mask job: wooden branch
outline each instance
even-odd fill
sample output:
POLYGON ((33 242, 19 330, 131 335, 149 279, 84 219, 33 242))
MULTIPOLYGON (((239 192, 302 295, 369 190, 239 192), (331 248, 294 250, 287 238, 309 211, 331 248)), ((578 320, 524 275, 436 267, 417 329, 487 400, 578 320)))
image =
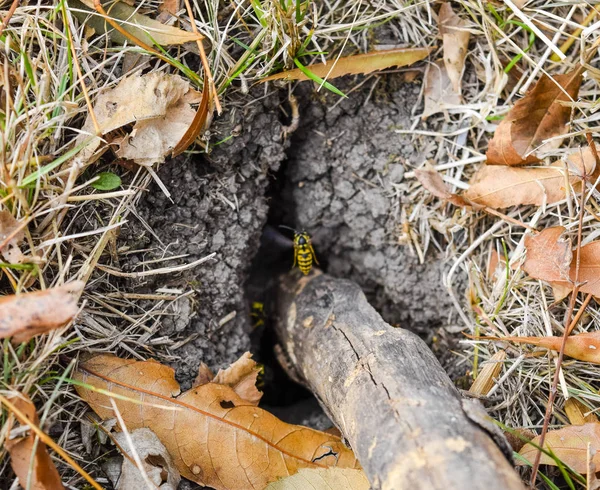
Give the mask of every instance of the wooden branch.
MULTIPOLYGON (((351 281, 337 279, 321 274, 299 279, 293 272, 280 280, 278 295, 278 316, 277 329, 282 348, 296 374, 312 391, 354 450, 374 488, 394 490, 406 489, 449 490, 522 490, 524 486, 505 455, 490 435, 495 429, 479 402, 472 400, 463 400, 437 360, 423 341, 411 332, 388 325, 368 303, 360 288, 351 281)), ((499 441, 506 443, 500 433, 499 441)))

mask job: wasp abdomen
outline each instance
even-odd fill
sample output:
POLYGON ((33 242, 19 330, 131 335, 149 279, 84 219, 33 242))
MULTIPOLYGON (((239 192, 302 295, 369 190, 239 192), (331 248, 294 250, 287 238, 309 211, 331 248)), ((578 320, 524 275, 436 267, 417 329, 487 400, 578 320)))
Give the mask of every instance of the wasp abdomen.
POLYGON ((299 233, 295 231, 294 239, 295 259, 295 263, 297 263, 299 268, 304 275, 308 275, 312 268, 313 261, 318 264, 311 241, 309 234, 305 232, 299 233))

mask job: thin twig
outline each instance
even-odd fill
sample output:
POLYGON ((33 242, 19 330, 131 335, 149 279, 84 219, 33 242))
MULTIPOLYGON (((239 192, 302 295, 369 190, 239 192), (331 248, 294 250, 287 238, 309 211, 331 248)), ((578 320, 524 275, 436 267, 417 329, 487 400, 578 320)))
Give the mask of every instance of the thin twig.
MULTIPOLYGON (((560 349, 556 365, 556 369, 550 391, 546 408, 542 430, 539 441, 539 448, 536 453, 531 475, 530 484, 533 487, 536 481, 542 454, 541 450, 544 446, 545 438, 547 433, 557 391, 567 338, 575 325, 571 326, 571 318, 579 291, 582 284, 579 282, 582 234, 586 194, 585 189, 583 185, 581 192, 577 241, 576 254, 575 258, 576 264, 574 286, 571 296, 565 320, 564 330, 560 349)), ((587 182, 587 173, 584 165, 582 182, 587 182)))
POLYGON ((12 4, 11 5, 7 14, 3 20, 1 25, 0 26, 0 35, 2 34, 4 30, 7 26, 10 21, 10 20, 20 3, 20 0, 13 0, 12 4))

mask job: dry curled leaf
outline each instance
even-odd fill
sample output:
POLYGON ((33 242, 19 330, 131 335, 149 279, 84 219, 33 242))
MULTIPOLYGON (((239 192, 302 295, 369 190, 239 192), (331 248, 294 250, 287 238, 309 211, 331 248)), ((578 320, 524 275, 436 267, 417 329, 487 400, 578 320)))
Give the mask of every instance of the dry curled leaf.
POLYGON ((445 65, 441 59, 436 62, 429 64, 426 72, 424 84, 424 108, 422 116, 421 114, 422 119, 426 119, 433 114, 455 108, 462 103, 462 98, 459 92, 454 89, 452 82, 445 65))
POLYGON ((460 196, 449 191, 444 182, 440 174, 434 169, 430 167, 426 167, 422 169, 418 169, 414 171, 415 176, 422 186, 435 196, 443 200, 448 201, 459 207, 469 206, 469 204, 460 196))
POLYGON ((461 81, 463 74, 470 36, 470 32, 466 29, 467 23, 463 20, 453 11, 450 3, 443 3, 439 11, 439 29, 443 42, 443 59, 447 72, 448 77, 451 81, 454 92, 460 94, 461 81))
MULTIPOLYGON (((100 93, 94 105, 94 113, 102 135, 135 122, 131 133, 113 141, 118 147, 116 152, 119 157, 132 160, 143 165, 151 165, 164 160, 178 145, 194 121, 196 113, 190 104, 194 101, 195 95, 188 82, 176 75, 171 75, 160 72, 153 72, 143 75, 137 74, 124 78, 117 86, 100 93)), ((78 139, 78 143, 84 142, 95 130, 92 117, 88 116, 78 139)), ((87 161, 101 144, 101 139, 97 137, 82 151, 79 158, 87 161)))
POLYGON ((565 102, 576 100, 582 80, 583 68, 580 66, 572 71, 563 75, 557 75, 552 79, 543 74, 535 86, 520 100, 513 107, 501 122, 495 132, 487 151, 487 163, 494 165, 520 165, 533 163, 539 161, 538 156, 540 152, 558 148, 563 141, 559 138, 543 145, 543 141, 567 133, 571 109, 565 102))
POLYGON ((25 342, 35 336, 63 326, 74 318, 78 311, 77 302, 85 284, 80 281, 75 281, 62 286, 36 292, 0 297, 0 338, 12 337, 13 342, 18 343, 25 342))
MULTIPOLYGON (((588 469, 588 443, 590 446, 592 461, 597 468, 600 463, 600 423, 587 423, 583 425, 569 426, 556 430, 551 430, 547 432, 544 443, 544 449, 552 451, 560 461, 572 467, 575 471, 586 474, 588 469)), ((530 462, 533 462, 539 449, 527 443, 518 453, 530 462)), ((557 464, 555 460, 542 452, 540 463, 550 465, 556 466, 557 464)), ((539 446, 540 438, 538 435, 531 442, 539 446)), ((526 463, 518 461, 517 464, 522 465, 526 463)))
MULTIPOLYGON (((422 60, 428 56, 432 48, 398 48, 389 50, 377 51, 340 58, 337 60, 331 60, 328 64, 320 63, 307 66, 306 68, 315 75, 322 78, 327 77, 327 80, 346 75, 365 74, 375 71, 395 67, 407 66, 422 60)), ((288 80, 309 80, 309 77, 299 69, 294 69, 266 77, 262 82, 281 79, 288 80)))
POLYGON ((519 205, 536 205, 553 204, 566 198, 569 183, 576 192, 580 187, 583 175, 583 164, 587 175, 593 174, 595 167, 595 161, 589 150, 585 150, 580 154, 579 150, 568 157, 566 162, 559 161, 550 166, 517 168, 503 166, 487 165, 482 166, 474 176, 468 189, 462 196, 474 203, 498 209, 519 205))
MULTIPOLYGON (((154 433, 146 428, 140 428, 130 433, 130 439, 134 449, 142 463, 145 472, 150 482, 155 485, 158 490, 177 490, 181 477, 165 447, 154 433)), ((129 490, 146 488, 147 484, 135 462, 129 440, 124 433, 117 433, 114 437, 121 451, 125 453, 118 482, 115 490, 129 490)))
POLYGON ((267 486, 264 490, 369 490, 371 486, 363 471, 355 469, 329 468, 325 469, 302 469, 296 474, 272 483, 267 486))
POLYGON ((12 214, 7 211, 0 211, 0 251, 3 257, 8 263, 13 264, 21 263, 24 257, 19 247, 20 242, 24 239, 25 234, 24 233, 22 224, 12 216, 12 214))
MULTIPOLYGON (((146 427, 155 433, 170 453, 181 475, 200 484, 213 487, 218 490, 232 490, 263 489, 268 483, 297 472, 300 468, 325 468, 331 466, 355 468, 360 467, 353 454, 339 438, 309 428, 287 424, 238 396, 230 387, 214 383, 207 383, 181 394, 172 369, 157 362, 125 360, 109 355, 99 355, 80 365, 75 376, 78 381, 120 395, 114 400, 129 430, 146 427)), ((109 418, 114 416, 108 396, 80 385, 75 389, 100 417, 109 418)))
POLYGON ((251 359, 252 353, 246 352, 236 361, 231 366, 224 370, 219 370, 212 382, 229 386, 243 399, 257 406, 261 398, 263 393, 256 388, 256 382, 261 369, 254 360, 251 359))
MULTIPOLYGON (((25 432, 19 432, 18 436, 12 438, 10 434, 5 442, 5 446, 11 457, 11 465, 19 480, 21 487, 33 490, 63 490, 64 488, 57 470, 47 450, 46 445, 38 439, 36 444, 36 434, 30 430, 25 432), (33 459, 33 464, 31 474, 29 470, 33 459)), ((39 425, 39 421, 34 404, 26 395, 22 394, 10 399, 14 406, 26 415, 33 425, 39 425)))

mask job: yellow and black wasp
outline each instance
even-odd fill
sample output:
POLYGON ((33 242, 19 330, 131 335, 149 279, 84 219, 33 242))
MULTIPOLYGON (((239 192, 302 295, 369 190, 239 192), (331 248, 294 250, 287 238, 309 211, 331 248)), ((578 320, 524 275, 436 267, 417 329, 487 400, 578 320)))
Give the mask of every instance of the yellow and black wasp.
POLYGON ((294 246, 294 268, 297 264, 300 270, 304 275, 308 275, 312 268, 313 262, 318 265, 319 265, 312 243, 310 235, 305 231, 299 232, 292 228, 285 226, 280 226, 280 228, 288 229, 294 232, 294 236, 293 240, 294 246))

